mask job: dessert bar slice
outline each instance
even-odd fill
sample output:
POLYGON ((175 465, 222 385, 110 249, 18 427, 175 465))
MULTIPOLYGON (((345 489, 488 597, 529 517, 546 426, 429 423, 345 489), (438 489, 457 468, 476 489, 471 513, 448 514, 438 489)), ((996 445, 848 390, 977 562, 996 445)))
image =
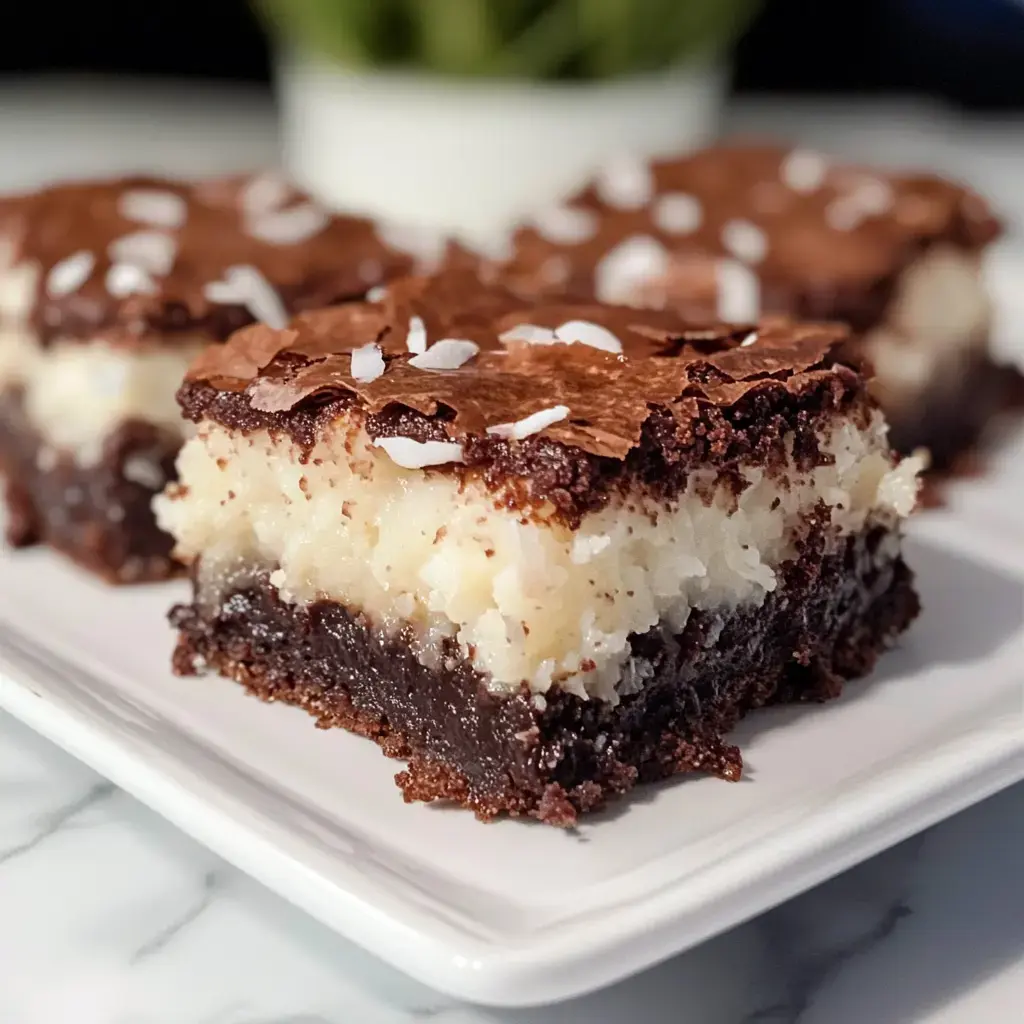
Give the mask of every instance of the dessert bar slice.
POLYGON ((178 400, 198 429, 177 460, 180 480, 157 499, 158 519, 193 566, 194 601, 171 614, 180 636, 174 663, 181 674, 216 669, 263 698, 304 706, 324 726, 341 726, 376 740, 388 754, 409 761, 397 779, 408 800, 452 800, 486 818, 508 812, 564 826, 638 784, 697 769, 735 780, 742 762, 724 736, 745 712, 773 701, 816 700, 837 695, 845 679, 863 674, 915 616, 918 603, 900 553, 900 523, 915 504, 917 460, 892 457, 884 423, 858 373, 835 360, 845 333, 832 325, 689 326, 673 313, 595 305, 531 304, 456 272, 394 282, 382 300, 301 315, 284 332, 255 326, 203 354, 190 371, 178 400))
POLYGON ((980 257, 1000 228, 985 203, 971 191, 930 175, 887 173, 837 162, 815 152, 764 145, 729 144, 649 165, 624 160, 609 166, 567 206, 543 212, 516 234, 511 261, 489 269, 524 296, 567 294, 613 302, 675 307, 690 315, 744 321, 768 312, 851 324, 862 354, 874 365, 876 392, 890 423, 894 445, 904 452, 927 446, 935 466, 943 466, 976 440, 981 430, 1015 393, 1015 374, 993 364, 988 351, 990 303, 980 276, 980 257))
POLYGON ((0 202, 0 468, 7 477, 9 539, 15 546, 44 541, 113 582, 159 579, 173 571, 170 540, 157 530, 150 508, 152 497, 168 481, 184 427, 174 396, 188 363, 205 344, 223 340, 235 329, 258 318, 282 327, 290 312, 362 296, 368 288, 412 266, 412 258, 385 245, 371 222, 331 216, 271 174, 193 184, 146 178, 58 186, 0 202))

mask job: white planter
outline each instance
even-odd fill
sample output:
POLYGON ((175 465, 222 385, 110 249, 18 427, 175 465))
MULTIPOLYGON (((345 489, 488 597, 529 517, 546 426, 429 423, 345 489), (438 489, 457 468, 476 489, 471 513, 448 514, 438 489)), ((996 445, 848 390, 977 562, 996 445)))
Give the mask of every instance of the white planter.
POLYGON ((562 198, 603 162, 627 152, 645 155, 675 151, 704 142, 716 130, 726 79, 722 66, 703 64, 681 67, 669 73, 591 84, 547 84, 506 81, 458 81, 418 75, 361 74, 314 62, 284 60, 278 72, 286 166, 298 180, 327 204, 406 224, 482 236, 501 230, 530 210, 562 198))

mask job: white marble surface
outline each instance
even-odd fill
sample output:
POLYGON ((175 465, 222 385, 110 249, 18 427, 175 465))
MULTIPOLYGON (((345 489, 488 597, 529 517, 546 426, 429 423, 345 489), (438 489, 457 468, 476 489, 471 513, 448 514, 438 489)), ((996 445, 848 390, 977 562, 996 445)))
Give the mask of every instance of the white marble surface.
MULTIPOLYGON (((504 1012, 461 1007, 393 973, 266 892, 66 755, 5 716, 0 716, 0 1024, 404 1024, 427 1020, 450 1024, 964 1024, 1001 1024, 1020 1020, 1024 983, 1024 786, 1012 789, 781 908, 627 983, 581 1001, 543 1010, 504 1012)), ((269 106, 258 96, 121 86, 0 86, 0 188, 25 186, 75 167, 88 174, 155 165, 179 172, 228 170, 273 160, 276 149, 269 106)), ((1024 142, 1021 125, 952 124, 914 108, 893 111, 782 107, 737 110, 735 124, 763 131, 777 125, 819 144, 874 159, 926 160, 974 179, 1023 224, 1024 202, 1018 185, 1024 142)))
POLYGON ((1024 786, 1012 789, 756 920, 635 979, 583 1000, 534 1011, 476 1010, 447 1001, 379 964, 247 879, 65 754, 6 717, 0 716, 0 1020, 5 1024, 408 1024, 428 1020, 446 1024, 884 1024, 1002 1024, 1017 1020, 1024 986, 1024 786))

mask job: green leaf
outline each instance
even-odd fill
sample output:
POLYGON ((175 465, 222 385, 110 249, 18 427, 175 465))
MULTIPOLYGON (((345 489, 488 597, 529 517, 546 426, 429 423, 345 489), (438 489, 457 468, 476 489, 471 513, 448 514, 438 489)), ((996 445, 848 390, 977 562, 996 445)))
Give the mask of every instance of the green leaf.
POLYGON ((271 30, 290 45, 354 67, 414 66, 443 75, 488 77, 509 76, 538 79, 569 78, 596 79, 666 68, 687 56, 724 49, 738 36, 758 6, 759 0, 253 0, 271 30))

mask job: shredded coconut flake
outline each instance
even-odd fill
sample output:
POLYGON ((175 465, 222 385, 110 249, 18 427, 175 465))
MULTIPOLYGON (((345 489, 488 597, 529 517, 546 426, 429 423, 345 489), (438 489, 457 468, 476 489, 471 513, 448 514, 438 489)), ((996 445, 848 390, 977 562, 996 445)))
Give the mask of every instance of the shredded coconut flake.
POLYGON ((824 157, 812 151, 796 149, 790 152, 783 161, 780 170, 780 176, 785 185, 797 193, 811 193, 820 188, 827 175, 828 165, 824 157))
POLYGON ((578 534, 573 541, 570 556, 571 563, 579 565, 589 564, 597 554, 609 547, 611 543, 611 537, 606 534, 590 535, 578 534))
POLYGON ((757 226, 748 220, 735 219, 727 222, 723 227, 721 235, 723 245, 734 256, 745 263, 754 264, 760 263, 765 257, 768 245, 765 233, 757 226))
POLYGON ((564 323, 554 331, 557 342, 565 344, 579 343, 587 346, 617 354, 622 353, 622 344, 618 337, 612 332, 601 325, 581 320, 575 320, 564 323))
POLYGON ((375 343, 369 343, 352 351, 351 356, 351 377, 361 383, 370 383, 382 376, 385 370, 385 364, 381 350, 375 343))
POLYGON ((671 192, 660 196, 654 206, 652 213, 655 226, 660 230, 669 234, 687 234, 696 231, 702 223, 703 213, 699 200, 691 195, 679 192, 671 192))
POLYGON ((894 195, 891 187, 885 180, 874 178, 869 178, 856 187, 851 198, 868 215, 881 215, 885 213, 891 208, 894 201, 894 195))
POLYGON ((162 231, 147 230, 130 233, 114 240, 108 247, 108 253, 112 260, 135 265, 157 276, 163 276, 169 273, 174 263, 177 252, 177 244, 174 238, 162 231))
POLYGON ((665 247, 656 239, 648 235, 635 235, 626 239, 606 254, 595 269, 595 291, 599 301, 610 304, 630 304, 634 302, 639 288, 660 278, 668 272, 670 265, 670 256, 665 247))
POLYGON ((258 269, 250 265, 233 265, 226 270, 222 281, 210 282, 205 286, 204 293, 209 301, 222 304, 235 304, 244 306, 256 320, 260 321, 275 329, 282 329, 287 326, 288 318, 287 312, 278 294, 258 269))
POLYGON ((387 294, 387 288, 381 284, 372 288, 366 293, 365 300, 371 303, 378 303, 384 300, 387 294))
POLYGON ((865 212, 853 197, 848 196, 836 200, 829 204, 825 211, 825 220, 830 227, 838 231, 852 231, 862 223, 866 216, 865 212))
POLYGON ((474 357, 479 351, 479 346, 472 341, 457 339, 442 339, 433 344, 424 352, 412 358, 409 363, 419 369, 436 371, 457 369, 474 357))
POLYGON ((538 345, 551 345, 558 342, 554 330, 528 323, 524 323, 515 326, 499 335, 499 339, 504 345, 515 341, 538 345))
POLYGON ((740 344, 740 347, 749 347, 753 345, 758 341, 759 335, 757 331, 754 331, 746 336, 740 344))
POLYGON ((552 407, 540 410, 518 421, 487 427, 487 433, 496 436, 509 439, 520 440, 537 433, 556 423, 561 421, 569 416, 569 407, 562 405, 552 407))
POLYGON ((118 206, 121 216, 129 220, 155 227, 174 229, 182 227, 187 217, 187 204, 184 198, 171 192, 160 190, 132 190, 121 195, 118 206))
POLYGON ((241 207, 246 216, 257 217, 283 206, 291 194, 292 190, 288 182, 278 174, 268 172, 255 176, 245 187, 240 198, 241 207))
POLYGON ((655 186, 651 169, 642 161, 634 157, 620 157, 610 162, 599 172, 595 184, 598 194, 602 200, 611 206, 623 209, 638 209, 651 201, 654 195, 655 186))
POLYGON ((154 294, 157 290, 157 286, 148 272, 143 268, 134 264, 122 263, 114 263, 108 270, 105 281, 106 288, 110 295, 116 298, 124 298, 132 294, 154 294))
POLYGON ((425 323, 421 317, 415 315, 410 317, 409 327, 406 342, 406 347, 408 351, 417 355, 425 353, 428 341, 425 323))
POLYGON ((545 239, 555 244, 566 245, 582 244, 592 239, 598 230, 598 217, 591 211, 580 208, 564 206, 550 208, 539 213, 533 219, 534 227, 545 239))
POLYGON ((374 440, 374 446, 382 448, 394 463, 406 469, 419 469, 437 465, 463 462, 463 449, 461 444, 454 442, 431 441, 419 442, 407 437, 385 437, 374 440))
POLYGON ((329 215, 320 207, 312 203, 303 203, 287 209, 270 211, 255 218, 249 223, 248 232, 254 237, 271 244, 280 245, 293 245, 308 240, 325 229, 329 222, 329 215))
POLYGON ((53 298, 58 298, 75 292, 87 281, 94 268, 96 260, 93 252, 83 250, 75 253, 53 266, 48 275, 46 283, 47 294, 53 298))
POLYGON ((722 321, 743 323, 758 320, 760 313, 760 283, 755 273, 740 261, 725 259, 719 261, 716 266, 718 293, 717 315, 722 321))

